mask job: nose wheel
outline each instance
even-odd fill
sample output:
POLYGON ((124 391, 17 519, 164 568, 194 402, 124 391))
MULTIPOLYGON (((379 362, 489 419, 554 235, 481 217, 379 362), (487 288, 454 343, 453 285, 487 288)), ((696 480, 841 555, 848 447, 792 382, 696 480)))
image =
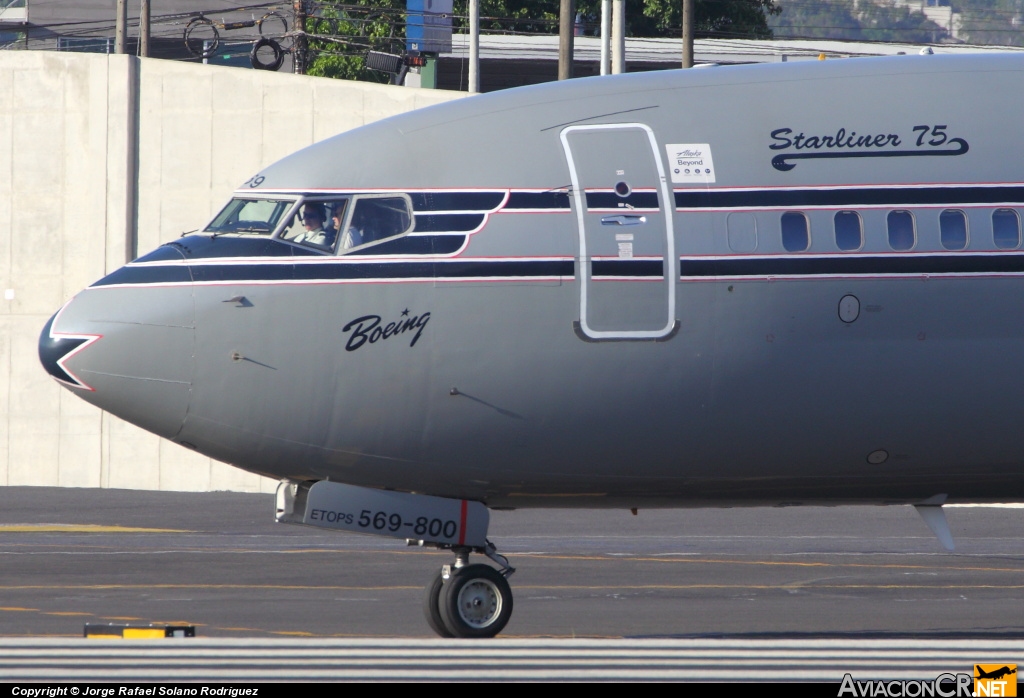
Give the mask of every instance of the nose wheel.
POLYGON ((444 638, 488 638, 496 636, 506 625, 511 616, 513 605, 512 592, 506 577, 515 571, 503 556, 498 555, 491 544, 481 551, 502 565, 503 569, 499 570, 484 564, 467 564, 469 549, 456 549, 456 565, 446 565, 432 577, 427 586, 424 601, 424 612, 428 624, 435 633, 444 638))
POLYGON ((510 586, 502 574, 488 565, 476 564, 450 570, 449 578, 444 581, 438 600, 439 612, 443 625, 453 638, 488 638, 496 636, 506 625, 511 615, 513 602, 510 586))

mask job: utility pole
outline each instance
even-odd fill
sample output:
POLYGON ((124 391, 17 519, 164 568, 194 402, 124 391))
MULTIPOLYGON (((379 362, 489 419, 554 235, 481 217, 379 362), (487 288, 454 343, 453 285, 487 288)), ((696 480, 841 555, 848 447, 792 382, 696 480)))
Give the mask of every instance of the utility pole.
POLYGON ((139 55, 143 57, 150 57, 150 40, 151 36, 150 21, 150 0, 141 0, 140 17, 139 55))
POLYGON ((307 67, 306 63, 307 59, 307 51, 308 45, 305 33, 305 28, 307 15, 306 10, 305 0, 293 0, 293 29, 296 33, 293 56, 293 72, 296 74, 305 74, 307 67))
POLYGON ((572 79, 573 75, 574 41, 575 0, 560 0, 559 51, 558 80, 572 79))
POLYGON ((601 26, 600 75, 606 75, 610 72, 609 68, 611 39, 610 33, 611 15, 611 0, 601 0, 601 26))
POLYGON ((694 64, 694 33, 693 29, 694 9, 694 4, 695 0, 682 0, 682 68, 692 68, 694 64))
POLYGON ((126 53, 126 38, 127 16, 127 0, 117 0, 115 24, 115 53, 120 54, 126 53))
POLYGON ((480 93, 479 54, 479 0, 469 0, 469 56, 468 89, 470 93, 480 93))
POLYGON ((613 9, 612 14, 612 43, 611 47, 612 53, 612 63, 611 70, 612 74, 618 74, 626 72, 625 63, 625 0, 613 0, 612 5, 613 9))

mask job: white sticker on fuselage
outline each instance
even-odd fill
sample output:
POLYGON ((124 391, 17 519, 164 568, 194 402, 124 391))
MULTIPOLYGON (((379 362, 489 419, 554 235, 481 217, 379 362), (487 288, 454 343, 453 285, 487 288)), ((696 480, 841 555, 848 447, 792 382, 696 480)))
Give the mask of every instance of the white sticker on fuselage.
POLYGON ((710 144, 665 144, 671 176, 671 181, 675 184, 702 184, 715 182, 715 174, 710 144))

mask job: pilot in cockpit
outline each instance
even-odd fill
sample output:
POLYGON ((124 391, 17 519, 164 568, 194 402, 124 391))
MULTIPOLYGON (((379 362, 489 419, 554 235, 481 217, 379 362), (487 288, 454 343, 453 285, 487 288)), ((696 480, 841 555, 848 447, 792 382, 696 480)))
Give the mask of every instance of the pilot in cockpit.
POLYGON ((295 237, 292 241, 321 246, 329 246, 333 241, 334 235, 324 229, 325 216, 321 204, 308 203, 303 207, 302 219, 305 230, 295 237))
POLYGON ((347 200, 341 200, 329 205, 331 220, 327 227, 330 238, 330 245, 337 237, 339 232, 343 229, 347 200))
POLYGON ((365 206, 357 205, 349 227, 342 239, 341 248, 346 249, 353 248, 368 242, 366 238, 366 223, 365 206))

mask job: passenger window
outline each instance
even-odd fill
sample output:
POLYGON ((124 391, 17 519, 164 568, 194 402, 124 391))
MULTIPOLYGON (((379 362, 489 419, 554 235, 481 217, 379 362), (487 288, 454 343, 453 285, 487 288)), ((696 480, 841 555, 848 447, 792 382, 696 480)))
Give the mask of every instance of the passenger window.
POLYGON ((897 251, 911 250, 915 245, 916 237, 914 219, 910 211, 899 210, 890 212, 887 217, 888 237, 890 248, 897 251))
POLYGON ((940 238, 942 246, 948 250, 961 250, 967 247, 967 220, 963 211, 955 210, 946 210, 941 213, 939 218, 940 228, 940 238))
POLYGON ((1012 209, 998 209, 993 212, 992 217, 993 238, 996 247, 1000 249, 1017 249, 1021 243, 1020 219, 1016 211, 1012 209))
POLYGON ((231 233, 244 234, 269 235, 275 230, 281 218, 294 204, 295 200, 265 199, 245 199, 237 198, 230 201, 203 231, 218 234, 227 234, 231 233))
POLYGON ((853 211, 838 211, 834 217, 834 229, 836 245, 841 251, 850 251, 859 250, 863 244, 863 229, 862 220, 859 214, 853 211))
POLYGON ((787 251, 798 252, 807 250, 810 244, 808 220, 803 213, 795 212, 785 212, 781 218, 781 230, 783 246, 787 251))
POLYGON ((357 197, 354 203, 353 211, 347 228, 341 239, 339 254, 349 249, 375 243, 401 235, 411 230, 413 222, 410 201, 405 197, 390 196, 380 197, 357 197))
POLYGON ((757 247, 756 221, 753 214, 744 212, 730 213, 727 219, 728 243, 731 250, 737 253, 747 253, 754 252, 757 247))
POLYGON ((339 225, 343 225, 348 204, 348 197, 323 200, 305 201, 282 232, 281 237, 288 241, 324 250, 332 249, 338 237, 339 225))

